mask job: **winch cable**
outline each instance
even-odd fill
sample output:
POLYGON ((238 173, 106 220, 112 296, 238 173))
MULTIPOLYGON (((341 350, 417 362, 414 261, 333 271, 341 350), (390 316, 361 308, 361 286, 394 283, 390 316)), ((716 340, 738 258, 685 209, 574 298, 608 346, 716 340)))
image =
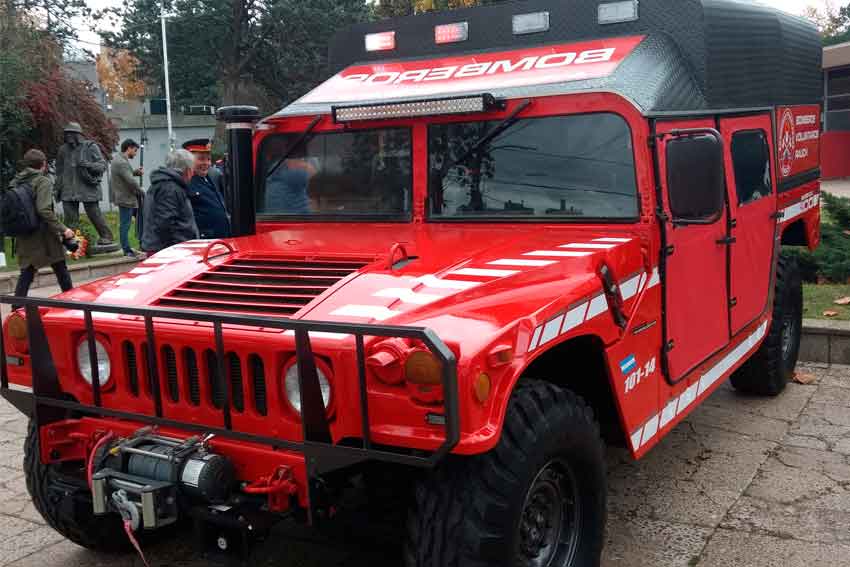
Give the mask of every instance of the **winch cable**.
MULTIPOLYGON (((91 491, 93 487, 94 462, 96 455, 101 448, 116 437, 114 433, 110 431, 98 439, 93 448, 87 460, 86 471, 86 480, 91 491)), ((122 521, 124 530, 131 544, 138 554, 142 562, 145 567, 150 567, 138 541, 134 534, 131 519, 127 518, 122 513, 122 521)))
POLYGON ((124 530, 131 544, 137 552, 141 560, 145 567, 150 567, 150 566, 146 559, 139 543, 134 534, 131 520, 125 518, 123 521, 124 530))
POLYGON ((110 431, 101 437, 95 444, 88 458, 86 468, 86 478, 90 491, 93 487, 94 464, 95 456, 100 448, 116 437, 114 433, 110 431))

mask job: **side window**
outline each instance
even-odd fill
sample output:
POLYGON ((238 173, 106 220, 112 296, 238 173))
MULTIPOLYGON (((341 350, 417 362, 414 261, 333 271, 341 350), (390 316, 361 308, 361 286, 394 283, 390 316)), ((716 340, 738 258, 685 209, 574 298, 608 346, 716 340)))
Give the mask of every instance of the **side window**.
POLYGON ((709 134, 698 134, 674 139, 667 142, 666 153, 669 202, 674 223, 714 223, 723 210, 725 189, 722 145, 719 140, 719 135, 709 134))
POLYGON ((739 206, 754 202, 771 194, 771 178, 769 150, 765 132, 761 130, 736 132, 732 138, 731 151, 736 183, 736 189, 739 206))

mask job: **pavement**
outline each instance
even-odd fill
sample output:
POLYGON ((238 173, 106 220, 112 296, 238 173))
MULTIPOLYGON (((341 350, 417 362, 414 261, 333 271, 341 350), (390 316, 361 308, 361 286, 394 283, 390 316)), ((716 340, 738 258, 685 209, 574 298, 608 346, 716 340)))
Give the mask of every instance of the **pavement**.
MULTIPOLYGON (((609 524, 603 566, 608 567, 739 567, 774 567, 850 566, 850 366, 801 365, 800 371, 814 375, 815 381, 810 385, 790 384, 785 393, 775 400, 740 396, 726 383, 640 462, 633 462, 623 449, 609 450, 609 524)), ((140 558, 130 555, 117 557, 95 554, 66 541, 46 525, 29 502, 21 466, 26 423, 11 407, 0 401, 0 567, 97 567, 141 567, 140 558)), ((402 564, 398 545, 342 538, 328 539, 288 523, 280 525, 272 538, 260 546, 251 562, 253 566, 302 567, 397 567, 402 564)), ((193 550, 188 533, 145 548, 151 567, 166 566, 198 567, 210 565, 193 550)))
POLYGON ((850 198, 850 179, 840 179, 836 180, 821 181, 821 189, 834 195, 842 197, 850 198))

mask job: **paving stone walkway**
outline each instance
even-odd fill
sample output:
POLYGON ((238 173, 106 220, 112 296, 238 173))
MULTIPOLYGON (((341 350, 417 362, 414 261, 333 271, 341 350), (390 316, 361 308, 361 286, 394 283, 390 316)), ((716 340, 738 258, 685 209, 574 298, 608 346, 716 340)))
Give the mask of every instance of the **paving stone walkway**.
MULTIPOLYGON (((640 462, 631 462, 623 450, 609 451, 610 510, 609 529, 603 563, 604 567, 708 567, 776 567, 850 566, 850 366, 808 366, 800 370, 815 374, 817 381, 807 386, 792 384, 779 399, 766 400, 739 396, 726 384, 640 462)), ((29 502, 21 467, 25 422, 12 408, 0 401, 0 566, 29 567, 139 567, 142 561, 132 556, 105 556, 91 553, 64 540, 44 524, 29 502)), ((399 567, 401 561, 398 548, 325 540, 285 524, 258 551, 252 566, 303 567, 399 567)), ((151 567, 168 566, 200 567, 210 564, 196 556, 185 534, 181 542, 159 543, 147 549, 151 567)))

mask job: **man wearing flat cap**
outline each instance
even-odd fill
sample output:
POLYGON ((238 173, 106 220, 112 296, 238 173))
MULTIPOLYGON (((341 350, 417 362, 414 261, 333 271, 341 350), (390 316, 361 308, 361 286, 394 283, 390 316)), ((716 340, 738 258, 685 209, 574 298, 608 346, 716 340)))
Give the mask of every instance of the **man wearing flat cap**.
POLYGON ((207 139, 197 139, 186 142, 183 147, 195 156, 194 174, 187 189, 201 239, 219 239, 231 237, 231 227, 223 190, 223 177, 217 168, 212 167, 211 156, 211 141, 207 139))
POLYGON ((79 123, 71 122, 64 129, 64 143, 59 150, 56 161, 56 179, 54 187, 54 195, 63 202, 64 223, 75 230, 79 225, 79 204, 83 203, 85 211, 99 235, 98 246, 109 246, 113 244, 113 235, 105 220, 100 208, 100 201, 102 196, 100 183, 108 165, 96 142, 85 138, 79 123))

